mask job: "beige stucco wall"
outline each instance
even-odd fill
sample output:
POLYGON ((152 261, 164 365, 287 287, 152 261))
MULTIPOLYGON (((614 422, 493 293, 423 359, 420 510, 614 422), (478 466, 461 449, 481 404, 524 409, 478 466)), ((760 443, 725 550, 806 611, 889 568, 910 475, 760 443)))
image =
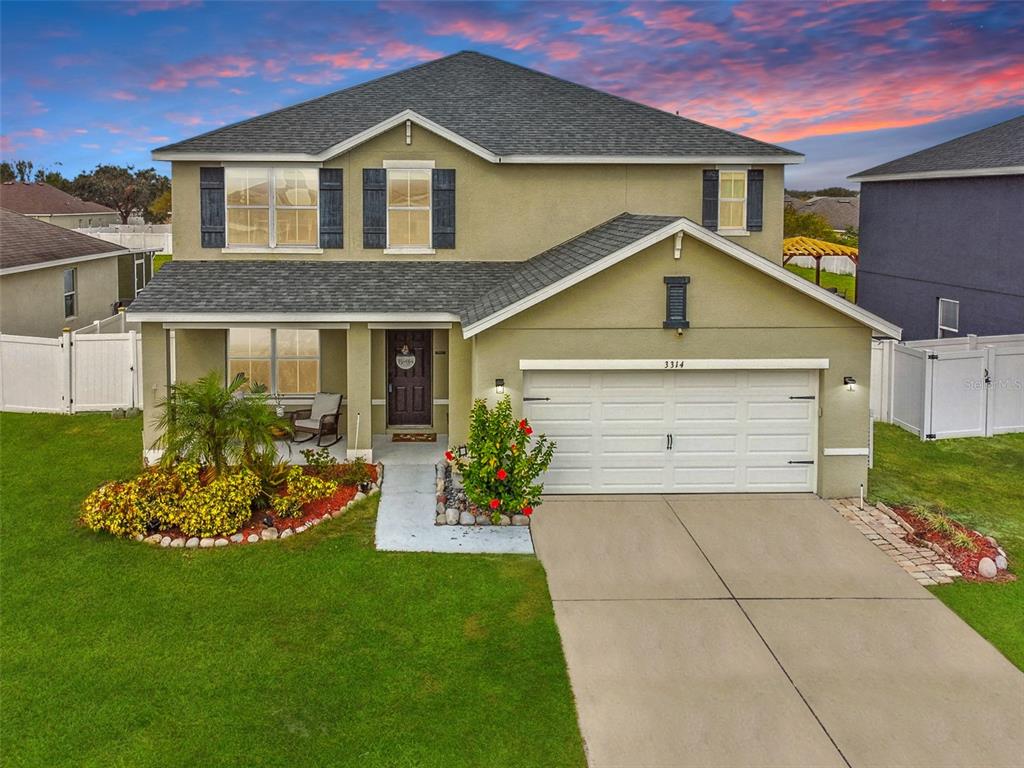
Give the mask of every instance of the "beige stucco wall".
POLYGON ((65 326, 75 330, 112 315, 112 304, 118 299, 118 280, 117 257, 109 257, 11 274, 0 277, 0 332, 5 334, 56 337, 65 326), (77 268, 77 315, 72 318, 64 318, 64 269, 77 268))
MULTIPOLYGON (((449 260, 523 260, 572 237, 620 213, 680 215, 701 223, 702 165, 528 165, 491 163, 415 125, 411 145, 406 145, 404 126, 387 132, 323 164, 344 169, 344 249, 329 249, 321 254, 258 254, 255 258, 344 259, 425 259, 421 256, 384 255, 383 251, 362 249, 362 169, 380 168, 385 159, 433 160, 436 167, 456 169, 457 248, 439 250, 429 258, 449 260)), ((172 165, 175 259, 253 258, 253 254, 222 254, 220 250, 200 248, 199 191, 199 162, 176 162, 172 165)), ((740 245, 781 263, 783 200, 783 166, 768 164, 765 168, 764 230, 735 238, 740 245)))
POLYGON ((836 311, 701 243, 686 238, 682 260, 674 261, 671 238, 474 337, 472 361, 472 386, 475 396, 495 399, 493 380, 502 377, 517 409, 521 409, 523 374, 518 365, 521 358, 603 358, 828 358, 831 366, 820 373, 820 395, 818 492, 825 496, 856 495, 867 480, 866 457, 823 457, 823 448, 862 448, 868 445, 870 330, 836 311), (666 275, 690 275, 688 317, 692 327, 680 334, 663 328, 666 275), (843 386, 843 376, 854 376, 860 384, 853 393, 843 386))

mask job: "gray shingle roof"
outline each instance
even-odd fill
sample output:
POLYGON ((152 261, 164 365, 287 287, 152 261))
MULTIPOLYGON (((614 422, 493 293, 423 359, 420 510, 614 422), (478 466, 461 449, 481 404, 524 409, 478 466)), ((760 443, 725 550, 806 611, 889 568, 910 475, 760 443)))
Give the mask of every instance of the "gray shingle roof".
POLYGON ((980 169, 993 169, 1024 166, 1024 114, 1006 121, 863 171, 850 177, 854 179, 901 174, 909 175, 947 171, 960 171, 980 169))
POLYGON ((156 152, 320 153, 409 108, 497 155, 646 156, 753 156, 768 158, 800 158, 800 154, 472 51, 465 51, 160 148, 156 152))
POLYGON ((112 243, 90 237, 75 231, 44 222, 0 208, 0 269, 32 267, 43 267, 52 262, 104 254, 127 253, 127 249, 112 243))
POLYGON ((835 230, 859 229, 859 197, 813 197, 806 200, 794 199, 789 203, 799 212, 812 213, 822 216, 835 230))
POLYGON ((165 265, 130 306, 131 313, 184 314, 251 313, 447 313, 460 316, 464 325, 480 320, 678 220, 671 217, 622 214, 525 262, 405 261, 172 261, 165 265))

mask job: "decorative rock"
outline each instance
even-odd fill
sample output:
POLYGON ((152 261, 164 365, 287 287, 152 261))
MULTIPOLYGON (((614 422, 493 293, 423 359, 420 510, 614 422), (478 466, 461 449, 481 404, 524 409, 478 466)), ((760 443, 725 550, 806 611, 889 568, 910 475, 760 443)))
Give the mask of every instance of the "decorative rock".
POLYGON ((369 491, 369 495, 374 495, 380 492, 380 487, 376 484, 372 484, 369 491))
POLYGON ((366 498, 368 498, 366 494, 360 491, 355 494, 352 501, 357 502, 361 501, 366 498))
POLYGON ((278 533, 276 528, 270 527, 263 530, 261 534, 262 539, 267 540, 278 539, 278 533))
POLYGON ((447 525, 455 525, 459 523, 459 510, 452 508, 447 508, 444 512, 447 525))
POLYGON ((289 528, 284 530, 280 534, 280 538, 283 539, 292 536, 294 532, 292 529, 289 528))
POLYGON ((481 526, 491 525, 491 520, 489 515, 478 515, 474 518, 477 525, 483 525, 481 526))
POLYGON ((217 538, 215 541, 215 547, 223 547, 229 545, 229 540, 224 538, 217 538))
POLYGON ((171 537, 167 536, 163 536, 160 541, 160 547, 169 547, 172 541, 171 537))
POLYGON ((187 548, 197 548, 199 545, 199 537, 191 537, 186 541, 185 546, 187 548))
POLYGON ((211 548, 215 545, 215 540, 211 537, 205 537, 200 540, 199 545, 200 548, 211 548))
POLYGON ((451 481, 453 489, 460 490, 464 488, 461 474, 453 472, 451 475, 451 481))
POLYGON ((997 545, 997 540, 990 536, 984 536, 984 540, 989 544, 994 547, 998 546, 997 545))
POLYGON ((499 521, 498 526, 507 526, 511 525, 511 518, 506 515, 501 515, 499 521))
POLYGON ((462 525, 474 525, 476 521, 476 517, 468 511, 462 511, 459 518, 459 523, 462 525))
POLYGON ((153 534, 148 536, 143 539, 144 543, 154 545, 158 545, 160 542, 162 537, 158 534, 153 534))
POLYGON ((445 510, 445 506, 440 500, 436 505, 436 512, 439 514, 444 512, 445 510))
POLYGON ((997 555, 994 561, 997 569, 1000 570, 1007 570, 1008 562, 1006 557, 1002 555, 997 555))
POLYGON ((169 545, 172 548, 183 548, 185 545, 185 539, 180 537, 172 539, 169 545))
POLYGON ((141 542, 144 540, 144 535, 140 533, 138 533, 133 536, 134 541, 141 542))
POLYGON ((246 541, 249 543, 254 543, 259 542, 260 538, 257 534, 253 533, 246 536, 246 541))
POLYGON ((435 524, 440 525, 447 525, 447 515, 443 513, 436 515, 435 524))
POLYGON ((994 578, 997 574, 997 567, 995 562, 991 558, 985 557, 978 562, 978 571, 979 575, 985 578, 994 578))
POLYGON ((243 541, 243 534, 239 532, 231 535, 229 540, 234 543, 239 543, 243 541))
MULTIPOLYGON (((295 529, 295 533, 302 533, 306 531, 310 526, 315 523, 311 522, 310 524, 305 524, 295 529)), ((314 522, 320 522, 318 520, 314 522)))
POLYGON ((517 515, 513 515, 511 521, 513 526, 528 526, 530 522, 529 516, 518 514, 517 515))

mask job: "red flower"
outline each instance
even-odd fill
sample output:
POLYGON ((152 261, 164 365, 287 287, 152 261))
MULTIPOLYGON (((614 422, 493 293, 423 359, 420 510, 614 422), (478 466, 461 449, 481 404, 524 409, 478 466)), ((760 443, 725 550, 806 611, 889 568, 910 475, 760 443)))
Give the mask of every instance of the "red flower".
POLYGON ((533 511, 533 507, 527 506, 523 508, 522 513, 527 516, 528 516, 532 515, 533 511))
POLYGON ((500 468, 497 473, 498 480, 504 480, 508 478, 508 473, 502 468, 500 468))
POLYGON ((446 451, 444 455, 446 459, 450 462, 454 460, 454 454, 450 451, 446 451))
POLYGON ((526 435, 528 436, 533 434, 533 430, 530 426, 526 426, 524 430, 523 430, 526 435))
POLYGON ((518 426, 520 430, 525 432, 528 428, 528 423, 526 419, 522 419, 519 423, 518 426))
POLYGON ((499 507, 501 503, 499 499, 493 499, 490 501, 490 505, 491 509, 495 509, 495 510, 499 507))

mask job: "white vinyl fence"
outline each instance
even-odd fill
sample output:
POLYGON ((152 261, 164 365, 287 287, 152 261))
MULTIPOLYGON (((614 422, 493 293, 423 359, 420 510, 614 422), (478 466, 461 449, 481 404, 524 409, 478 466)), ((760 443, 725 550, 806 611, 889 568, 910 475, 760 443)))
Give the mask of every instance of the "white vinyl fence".
POLYGON ((0 335, 0 411, 75 413, 86 411, 104 411, 116 408, 142 408, 141 365, 141 335, 133 331, 122 333, 82 334, 66 333, 57 338, 0 335))
POLYGON ((94 227, 77 228, 75 231, 134 250, 153 250, 159 253, 173 254, 171 229, 171 225, 156 225, 119 224, 94 227))
POLYGON ((872 351, 871 408, 876 419, 895 424, 925 439, 984 436, 1024 431, 1024 334, 987 337, 973 336, 917 341, 900 344, 890 341, 875 342, 872 351))
MULTIPOLYGON (((825 256, 821 258, 821 271, 837 274, 850 275, 856 275, 856 265, 854 261, 846 256, 825 256)), ((808 256, 794 256, 788 260, 787 264, 793 264, 797 266, 814 269, 815 267, 815 258, 808 256)))

